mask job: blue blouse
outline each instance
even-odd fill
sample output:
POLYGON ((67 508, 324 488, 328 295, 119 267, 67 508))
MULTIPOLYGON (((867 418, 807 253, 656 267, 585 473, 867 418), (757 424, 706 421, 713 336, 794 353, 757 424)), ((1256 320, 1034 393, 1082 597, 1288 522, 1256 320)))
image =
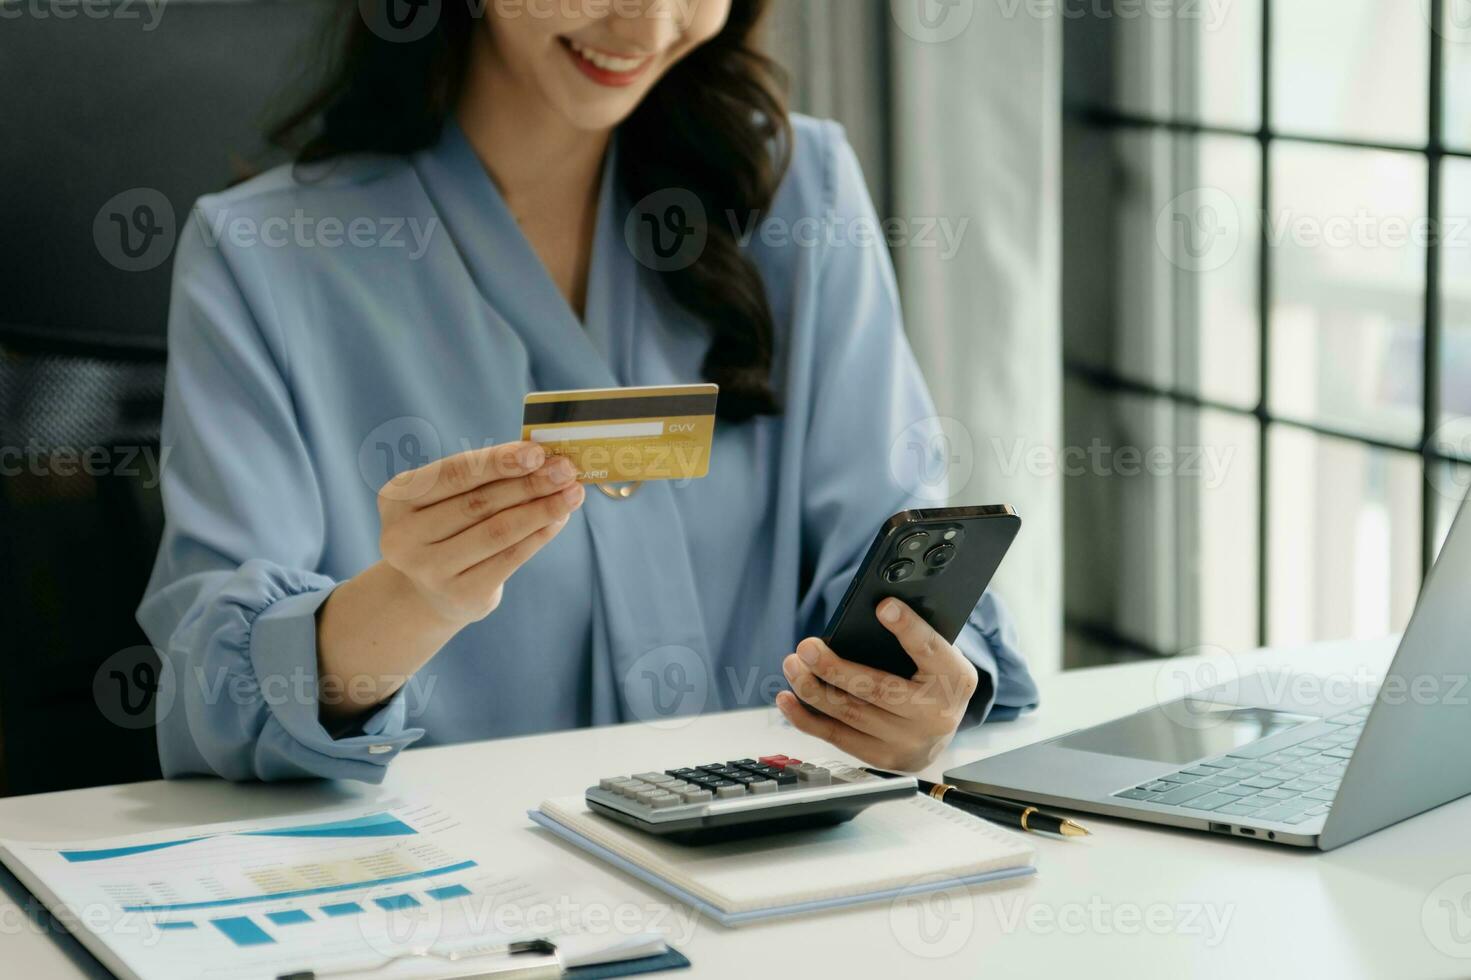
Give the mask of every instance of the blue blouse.
MULTIPOLYGON (((319 722, 315 614, 332 589, 379 559, 376 493, 389 476, 453 452, 519 439, 522 400, 527 391, 698 382, 710 331, 671 300, 628 247, 613 165, 605 165, 584 320, 580 322, 549 277, 458 127, 414 157, 355 157, 303 182, 284 167, 198 203, 179 240, 169 327, 170 360, 162 442, 172 450, 162 486, 168 525, 138 618, 165 661, 157 701, 159 750, 164 774, 208 773, 239 780, 316 776, 377 781, 402 748, 634 720, 658 724, 696 712, 769 704, 785 685, 779 665, 801 637, 820 633, 883 519, 911 505, 928 459, 892 448, 903 432, 926 434, 936 414, 903 333, 893 271, 881 236, 851 232, 879 226, 855 157, 836 124, 796 118, 792 165, 764 225, 745 246, 763 276, 777 323, 775 382, 785 414, 741 424, 718 423, 709 477, 683 485, 649 483, 627 501, 592 493, 561 534, 512 578, 495 613, 459 633, 398 694, 351 733, 330 732, 319 722)), ((1007 615, 988 593, 956 643, 985 676, 967 722, 1012 716, 1038 699, 1007 615)))

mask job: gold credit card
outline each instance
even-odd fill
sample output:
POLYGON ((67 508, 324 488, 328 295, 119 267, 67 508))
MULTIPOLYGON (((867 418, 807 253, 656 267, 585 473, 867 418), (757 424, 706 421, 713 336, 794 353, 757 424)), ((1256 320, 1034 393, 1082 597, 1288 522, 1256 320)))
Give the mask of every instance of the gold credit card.
POLYGON ((698 479, 708 474, 719 388, 714 384, 597 389, 530 393, 524 400, 522 440, 541 443, 549 454, 568 457, 576 468, 578 481, 591 483, 698 479))

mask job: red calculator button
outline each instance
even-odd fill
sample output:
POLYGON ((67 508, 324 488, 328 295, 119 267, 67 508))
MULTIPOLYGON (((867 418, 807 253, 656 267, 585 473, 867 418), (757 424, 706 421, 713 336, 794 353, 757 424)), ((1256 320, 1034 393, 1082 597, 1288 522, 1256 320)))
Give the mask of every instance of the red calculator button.
POLYGON ((758 758, 759 763, 780 768, 784 767, 790 760, 784 755, 773 755, 760 757, 758 758))

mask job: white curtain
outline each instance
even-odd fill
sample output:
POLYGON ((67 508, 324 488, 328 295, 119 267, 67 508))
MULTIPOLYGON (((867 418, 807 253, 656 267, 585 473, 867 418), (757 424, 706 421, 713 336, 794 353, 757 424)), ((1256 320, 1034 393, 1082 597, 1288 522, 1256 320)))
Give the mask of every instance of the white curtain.
POLYGON ((953 256, 945 246, 895 248, 910 336, 941 413, 960 422, 950 429, 971 444, 954 446, 953 503, 1010 503, 1023 517, 1023 529, 996 584, 1018 621, 1023 646, 1036 672, 1060 669, 1062 644, 1061 481, 1054 467, 1061 441, 1061 365, 1059 287, 1061 24, 1057 15, 1035 15, 1027 5, 975 0, 893 0, 891 39, 892 212, 917 230, 927 222, 949 222, 952 234, 968 219, 953 256))
POLYGON ((881 214, 887 206, 890 180, 887 170, 890 135, 888 73, 890 19, 887 4, 850 0, 782 0, 773 6, 767 32, 772 53, 789 71, 791 87, 790 94, 792 108, 815 117, 835 119, 844 125, 848 138, 860 160, 869 187, 881 214))

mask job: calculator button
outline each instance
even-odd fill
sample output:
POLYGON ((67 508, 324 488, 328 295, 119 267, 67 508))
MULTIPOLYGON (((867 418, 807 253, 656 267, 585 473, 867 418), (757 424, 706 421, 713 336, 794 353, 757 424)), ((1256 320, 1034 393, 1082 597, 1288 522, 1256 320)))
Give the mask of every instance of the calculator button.
POLYGON ((599 787, 604 790, 615 790, 615 784, 621 783, 626 781, 626 777, 604 777, 599 782, 599 787))
POLYGON ((793 772, 782 770, 771 776, 770 779, 782 787, 798 785, 798 776, 793 772))
POLYGON ((788 757, 784 755, 760 756, 758 762, 765 765, 777 768, 782 768, 789 762, 788 757))
POLYGON ((746 786, 740 784, 727 782, 726 784, 717 787, 714 792, 715 797, 719 799, 723 799, 743 796, 746 791, 746 786))
POLYGON ((748 759, 735 760, 727 763, 728 766, 735 767, 743 767, 757 765, 757 760, 748 758, 748 759))
POLYGON ((691 768, 683 768, 679 769, 667 770, 664 772, 675 779, 686 780, 698 774, 698 770, 691 768))
POLYGON ((648 805, 656 809, 666 808, 677 805, 682 801, 677 794, 665 791, 661 791, 652 795, 648 801, 648 805))
POLYGON ((804 763, 798 770, 798 778, 802 784, 812 786, 822 786, 831 784, 831 773, 827 769, 804 763))
POLYGON ((650 804, 653 798, 663 793, 665 791, 650 787, 643 789, 639 789, 633 794, 633 798, 638 802, 646 804, 650 804))
POLYGON ((746 773, 735 773, 728 776, 728 780, 744 785, 748 785, 755 782, 759 781, 759 777, 754 776, 746 773))
POLYGON ((728 779, 713 779, 706 783, 707 788, 716 789, 732 786, 739 786, 740 784, 728 779))
POLYGON ((663 773, 648 772, 644 773, 636 774, 635 778, 639 779, 645 782, 655 784, 662 784, 672 782, 674 777, 668 775, 663 773))
POLYGON ((693 787, 678 794, 684 803, 689 804, 707 802, 714 798, 714 794, 708 790, 693 787))
POLYGON ((683 780, 676 780, 672 782, 664 784, 664 788, 671 792, 677 793, 687 789, 695 788, 693 784, 683 780))
POLYGON ((643 789, 648 788, 647 785, 632 779, 615 784, 614 791, 624 796, 632 798, 639 791, 643 789))
POLYGON ((769 779, 763 779, 751 783, 749 789, 754 794, 763 794, 774 793, 777 789, 777 783, 769 779))

